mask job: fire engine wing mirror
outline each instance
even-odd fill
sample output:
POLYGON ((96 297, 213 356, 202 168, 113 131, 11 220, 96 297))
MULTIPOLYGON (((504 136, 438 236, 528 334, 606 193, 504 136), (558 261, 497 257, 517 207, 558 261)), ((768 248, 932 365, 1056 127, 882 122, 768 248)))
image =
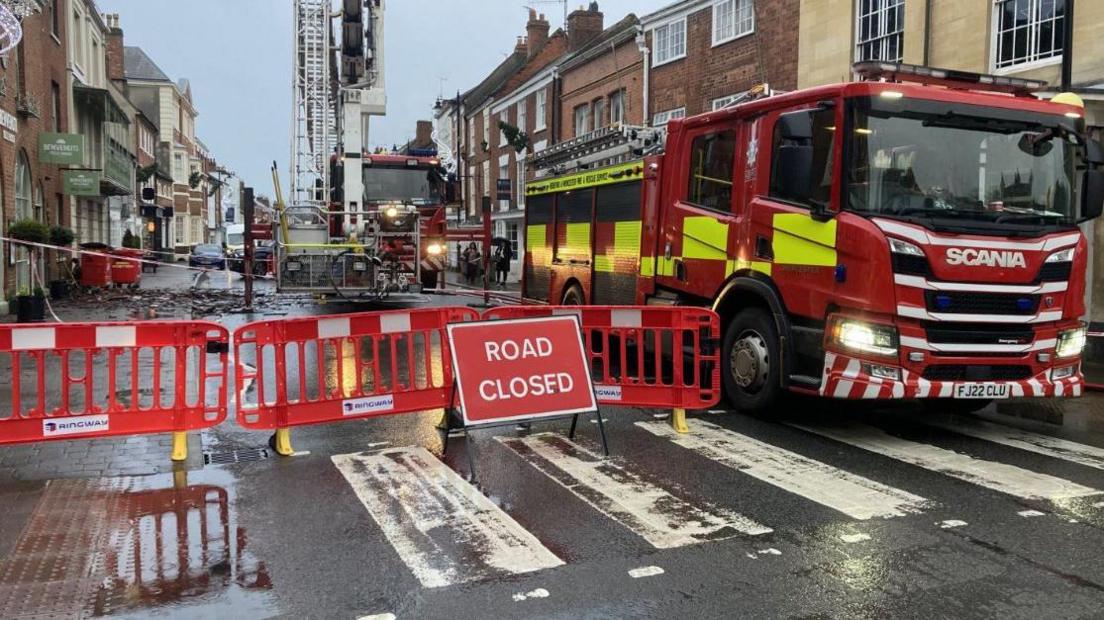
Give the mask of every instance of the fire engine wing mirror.
POLYGON ((777 154, 779 183, 784 198, 794 201, 804 203, 808 202, 812 195, 813 146, 806 144, 783 144, 777 154))
POLYGON ((1094 219, 1100 216, 1104 210, 1104 170, 1096 169, 1088 169, 1083 174, 1083 179, 1081 195, 1081 221, 1086 221, 1094 219))
POLYGON ((805 110, 781 114, 779 121, 781 136, 784 141, 798 141, 807 142, 812 140, 813 136, 813 132, 812 111, 805 110))
POLYGON ((1085 147, 1085 160, 1090 164, 1094 166, 1104 165, 1104 149, 1098 141, 1087 137, 1084 139, 1085 147))

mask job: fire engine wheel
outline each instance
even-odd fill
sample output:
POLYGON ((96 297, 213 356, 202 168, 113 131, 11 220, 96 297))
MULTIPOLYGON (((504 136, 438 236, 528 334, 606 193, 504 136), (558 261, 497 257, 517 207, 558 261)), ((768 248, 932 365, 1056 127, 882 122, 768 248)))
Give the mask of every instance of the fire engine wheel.
POLYGON ((564 292, 561 305, 568 306, 575 306, 584 305, 585 302, 582 290, 578 285, 573 285, 564 292))
POLYGON ((755 413, 762 412, 770 408, 777 402, 781 389, 779 385, 779 341, 774 323, 768 313, 758 308, 748 308, 736 315, 729 324, 725 334, 722 355, 722 370, 725 393, 730 403, 739 410, 755 413))

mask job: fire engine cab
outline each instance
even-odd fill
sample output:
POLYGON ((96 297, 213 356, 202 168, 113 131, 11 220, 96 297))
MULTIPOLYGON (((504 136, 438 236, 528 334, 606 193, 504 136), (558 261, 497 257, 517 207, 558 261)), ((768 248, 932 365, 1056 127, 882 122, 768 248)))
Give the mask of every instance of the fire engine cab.
POLYGON ((1080 395, 1088 246, 1077 224, 1098 216, 1104 203, 1104 152, 1087 137, 1077 97, 1063 94, 1048 103, 1033 96, 1046 83, 889 63, 859 63, 854 70, 864 80, 779 94, 760 86, 721 110, 670 122, 663 137, 653 128, 608 128, 534 154, 529 162, 537 177, 528 183, 524 295, 564 304, 680 304, 712 307, 723 319, 722 374, 726 395, 735 406, 748 411, 768 410, 785 390, 840 399, 944 399, 954 408, 970 411, 998 398, 1080 395))

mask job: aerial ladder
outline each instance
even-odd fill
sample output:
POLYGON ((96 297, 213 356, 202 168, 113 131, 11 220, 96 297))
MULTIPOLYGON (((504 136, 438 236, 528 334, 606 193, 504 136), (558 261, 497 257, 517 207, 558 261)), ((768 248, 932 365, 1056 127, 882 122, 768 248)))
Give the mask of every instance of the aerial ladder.
POLYGON ((365 166, 370 164, 369 131, 371 117, 386 114, 384 59, 384 0, 342 0, 336 12, 333 0, 294 0, 295 30, 293 89, 294 99, 290 183, 286 201, 278 203, 276 276, 278 290, 330 294, 369 301, 420 292, 418 261, 421 239, 418 208, 402 196, 370 201, 365 198, 365 166))

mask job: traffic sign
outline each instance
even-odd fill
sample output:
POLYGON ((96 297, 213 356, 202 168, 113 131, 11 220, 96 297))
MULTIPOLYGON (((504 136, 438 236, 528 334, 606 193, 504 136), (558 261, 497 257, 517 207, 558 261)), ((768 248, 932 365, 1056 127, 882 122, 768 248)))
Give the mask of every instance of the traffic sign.
POLYGON ((593 386, 580 334, 580 319, 574 315, 450 324, 448 330, 457 388, 465 426, 471 426, 592 412, 597 410, 593 386))

